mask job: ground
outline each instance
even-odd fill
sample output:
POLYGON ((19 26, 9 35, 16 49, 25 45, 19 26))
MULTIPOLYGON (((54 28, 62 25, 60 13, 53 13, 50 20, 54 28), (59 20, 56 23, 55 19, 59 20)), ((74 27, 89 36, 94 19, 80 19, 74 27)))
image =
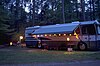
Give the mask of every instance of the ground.
POLYGON ((0 66, 33 66, 31 65, 36 66, 64 66, 68 65, 69 66, 81 66, 85 65, 86 66, 94 66, 100 64, 100 51, 75 51, 71 52, 65 51, 59 51, 51 50, 47 51, 49 50, 37 49, 29 48, 23 47, 23 48, 15 46, 9 46, 11 47, 1 48, 0 51, 0 66))
POLYGON ((82 62, 76 61, 78 62, 72 62, 60 63, 61 62, 57 63, 36 63, 24 64, 8 64, 0 65, 1 66, 99 66, 100 65, 100 61, 80 61, 82 62))

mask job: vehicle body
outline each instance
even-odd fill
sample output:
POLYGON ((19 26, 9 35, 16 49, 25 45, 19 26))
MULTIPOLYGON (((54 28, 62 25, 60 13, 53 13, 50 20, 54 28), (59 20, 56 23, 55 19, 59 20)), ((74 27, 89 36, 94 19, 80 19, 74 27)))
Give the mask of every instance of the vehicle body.
POLYGON ((35 31, 35 30, 39 28, 39 26, 35 26, 37 27, 30 27, 26 28, 25 33, 25 39, 26 47, 32 47, 37 48, 38 43, 38 39, 37 39, 31 36, 33 35, 31 33, 35 31))
POLYGON ((75 22, 64 24, 49 25, 47 26, 40 26, 38 29, 34 30, 35 31, 31 33, 32 36, 30 37, 33 37, 39 40, 41 41, 39 42, 41 45, 42 46, 46 45, 47 47, 44 48, 49 49, 66 49, 70 47, 70 48, 84 50, 91 49, 95 50, 100 48, 100 25, 98 21, 86 21, 82 22, 75 22))

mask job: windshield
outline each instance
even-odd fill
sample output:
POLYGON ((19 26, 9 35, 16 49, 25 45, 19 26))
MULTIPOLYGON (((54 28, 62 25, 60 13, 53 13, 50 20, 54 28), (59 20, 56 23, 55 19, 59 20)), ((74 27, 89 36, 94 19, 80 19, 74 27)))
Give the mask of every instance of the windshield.
POLYGON ((98 27, 98 34, 100 34, 100 24, 98 27))

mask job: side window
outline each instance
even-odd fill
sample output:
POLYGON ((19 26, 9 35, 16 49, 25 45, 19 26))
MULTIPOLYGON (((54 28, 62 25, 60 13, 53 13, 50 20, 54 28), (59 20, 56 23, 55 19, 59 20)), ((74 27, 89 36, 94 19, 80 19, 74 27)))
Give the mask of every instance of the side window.
POLYGON ((83 35, 86 34, 87 34, 87 30, 86 26, 81 26, 81 30, 83 35))
POLYGON ((89 24, 91 25, 83 25, 81 28, 83 36, 84 34, 95 35, 96 33, 96 32, 94 24, 89 24))
POLYGON ((98 34, 100 34, 100 24, 97 28, 98 30, 98 34))
POLYGON ((79 34, 80 34, 80 28, 79 27, 76 29, 76 33, 79 34))
POLYGON ((96 33, 95 27, 93 23, 92 25, 88 25, 87 28, 88 34, 93 35, 97 34, 96 33))

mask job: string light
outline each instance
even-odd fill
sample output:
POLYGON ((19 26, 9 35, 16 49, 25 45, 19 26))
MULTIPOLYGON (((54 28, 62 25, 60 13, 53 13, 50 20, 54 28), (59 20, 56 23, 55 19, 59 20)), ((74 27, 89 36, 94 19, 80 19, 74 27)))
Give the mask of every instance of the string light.
POLYGON ((61 36, 61 34, 58 35, 61 36))
POLYGON ((71 36, 73 34, 68 34, 71 36))
POLYGON ((20 38, 21 41, 23 38, 23 36, 18 37, 20 38))
POLYGON ((39 35, 36 36, 39 37, 39 35))
POLYGON ((47 34, 44 35, 47 36, 47 34))
POLYGON ((66 36, 66 34, 63 35, 66 36))
POLYGON ((43 37, 43 35, 40 36, 43 37))
POLYGON ((36 38, 36 35, 34 35, 32 36, 36 38))
POLYGON ((51 36, 51 35, 52 34, 48 35, 51 36))
POLYGON ((56 36, 56 34, 53 35, 56 36))
POLYGON ((74 35, 76 35, 76 32, 74 32, 74 35))
POLYGON ((70 41, 70 38, 67 38, 67 41, 70 41))

